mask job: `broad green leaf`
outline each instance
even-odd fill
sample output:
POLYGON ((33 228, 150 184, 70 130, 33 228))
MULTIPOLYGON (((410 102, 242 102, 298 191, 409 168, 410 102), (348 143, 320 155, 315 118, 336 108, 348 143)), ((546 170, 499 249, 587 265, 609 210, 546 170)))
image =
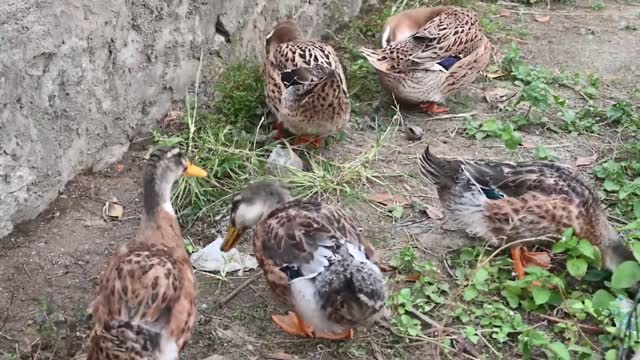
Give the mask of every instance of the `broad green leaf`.
POLYGON ((593 294, 592 300, 592 304, 595 309, 601 312, 609 308, 609 303, 615 299, 609 292, 603 289, 600 289, 593 294))
POLYGON ((541 286, 534 286, 531 291, 534 301, 536 305, 540 305, 546 303, 549 299, 551 296, 551 291, 545 287, 541 286))
POLYGON ((616 360, 617 358, 617 350, 615 349, 611 349, 607 351, 605 355, 605 360, 616 360))
POLYGON ((620 190, 620 185, 617 183, 609 179, 607 179, 603 184, 604 189, 610 192, 612 192, 620 190))
POLYGON ((640 279, 640 264, 635 261, 627 261, 618 266, 618 267, 613 274, 611 281, 611 287, 619 289, 626 289, 631 287, 635 285, 640 279))
POLYGON ((571 227, 568 228, 564 230, 566 231, 563 232, 563 237, 562 235, 563 240, 568 240, 572 238, 574 233, 574 229, 571 227))
POLYGON ((567 348, 563 343, 558 342, 554 342, 550 344, 549 343, 549 348, 559 359, 566 360, 571 360, 569 352, 567 348))
POLYGON ((511 308, 517 308, 519 304, 520 300, 518 295, 508 289, 504 289, 501 293, 507 300, 508 301, 511 308))
POLYGON ((635 259, 639 262, 640 262, 640 241, 636 241, 632 244, 632 248, 635 259))
POLYGON ((585 275, 588 265, 586 261, 584 259, 580 258, 570 258, 567 262, 567 269, 572 276, 578 279, 580 279, 585 275))
POLYGON ((472 327, 467 325, 463 331, 463 332, 465 335, 472 343, 477 344, 479 340, 479 335, 478 337, 476 330, 472 327))
POLYGON ((489 274, 487 270, 483 267, 478 269, 477 270, 474 275, 474 282, 477 283, 482 283, 486 281, 489 277, 489 274))
POLYGON ((595 259, 595 252, 594 248, 592 244, 586 240, 579 240, 577 247, 582 254, 590 259, 595 259))
POLYGON ((554 243, 551 249, 553 253, 561 253, 567 250, 568 246, 568 242, 563 238, 563 239, 559 241, 554 243))
POLYGON ((474 286, 468 286, 465 290, 463 296, 464 300, 468 301, 473 299, 477 297, 478 295, 478 291, 476 287, 474 286))

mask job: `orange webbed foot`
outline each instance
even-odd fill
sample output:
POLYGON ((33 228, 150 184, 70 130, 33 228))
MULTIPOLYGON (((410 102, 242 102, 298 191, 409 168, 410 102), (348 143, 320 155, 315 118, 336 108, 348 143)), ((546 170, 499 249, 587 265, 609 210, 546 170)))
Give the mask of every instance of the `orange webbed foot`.
POLYGON ((274 137, 274 140, 278 140, 280 139, 287 138, 288 136, 288 134, 286 130, 282 124, 277 120, 275 120, 273 127, 273 129, 277 131, 277 133, 274 137))
MULTIPOLYGON (((535 266, 545 269, 549 269, 551 265, 551 258, 548 252, 529 252, 525 249, 519 246, 511 248, 511 254, 515 272, 518 278, 519 279, 523 279, 525 275, 524 267, 535 266)), ((539 282, 535 282, 534 285, 540 285, 539 282)))
POLYGON ((430 102, 422 104, 421 103, 420 107, 424 112, 429 113, 435 114, 444 113, 448 113, 449 109, 445 107, 442 107, 433 102, 430 102))
POLYGON ((304 337, 313 337, 313 329, 304 322, 302 318, 298 316, 295 312, 290 312, 286 315, 272 315, 272 319, 276 325, 289 334, 304 337))
POLYGON ((308 145, 312 147, 320 147, 323 143, 323 139, 324 138, 315 136, 301 135, 302 136, 297 136, 294 141, 294 146, 304 145, 308 145))

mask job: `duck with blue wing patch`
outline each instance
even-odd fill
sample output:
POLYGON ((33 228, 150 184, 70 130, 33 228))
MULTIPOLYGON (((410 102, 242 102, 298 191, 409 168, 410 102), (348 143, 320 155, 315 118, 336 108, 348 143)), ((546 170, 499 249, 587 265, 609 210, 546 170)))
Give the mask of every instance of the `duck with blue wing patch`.
POLYGON ((334 50, 329 44, 305 39, 300 28, 290 20, 277 24, 266 39, 265 76, 265 93, 268 106, 276 118, 274 127, 278 132, 278 137, 287 137, 287 131, 297 136, 293 145, 311 144, 318 147, 321 143, 324 137, 337 133, 344 128, 350 117, 350 107, 345 76, 342 67, 334 50))
MULTIPOLYGON (((622 262, 633 259, 633 254, 608 222, 606 214, 593 190, 569 167, 554 163, 537 161, 516 163, 446 159, 433 155, 427 147, 419 160, 421 173, 437 187, 438 195, 452 222, 463 227, 469 232, 497 245, 524 239, 552 236, 559 237, 566 228, 573 227, 575 236, 589 241, 601 251, 604 265, 612 271, 622 262)), ((529 253, 518 244, 514 244, 511 248, 515 271, 519 278, 524 278, 524 266, 530 264, 549 268, 549 257, 544 253, 529 253)))
POLYGON ((483 32, 477 14, 465 9, 452 7, 438 7, 413 9, 401 12, 389 18, 383 32, 383 48, 376 50, 361 48, 362 53, 376 70, 383 86, 400 102, 411 104, 419 104, 424 111, 430 113, 446 112, 449 110, 436 104, 445 100, 450 95, 470 85, 481 71, 489 64, 493 47, 483 32))
POLYGON ((272 315, 274 322, 286 332, 299 336, 332 339, 352 339, 354 328, 371 325, 384 314, 386 291, 383 276, 377 264, 374 249, 362 236, 349 216, 343 210, 318 202, 293 200, 288 192, 277 185, 266 182, 258 182, 250 185, 234 199, 229 230, 222 247, 222 251, 227 251, 234 246, 245 231, 254 226, 254 244, 256 256, 265 274, 266 279, 274 294, 286 302, 295 310, 286 315, 272 315))

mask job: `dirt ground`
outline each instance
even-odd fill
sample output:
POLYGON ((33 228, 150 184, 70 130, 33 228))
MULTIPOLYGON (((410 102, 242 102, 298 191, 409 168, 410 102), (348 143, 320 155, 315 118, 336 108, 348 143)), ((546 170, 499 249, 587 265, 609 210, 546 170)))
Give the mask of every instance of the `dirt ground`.
MULTIPOLYGON (((16 231, 0 241, 0 356, 4 359, 70 359, 79 352, 86 341, 89 327, 85 309, 92 298, 97 276, 107 258, 117 246, 133 238, 138 225, 141 206, 141 159, 150 144, 141 142, 134 145, 121 161, 101 173, 79 175, 67 185, 57 200, 39 218, 18 227, 16 231), (105 200, 116 197, 126 208, 121 221, 104 222, 101 210, 105 200)), ((429 347, 381 346, 379 341, 385 334, 383 329, 360 330, 352 342, 330 342, 293 338, 277 330, 270 320, 270 314, 284 312, 284 308, 273 301, 263 279, 259 277, 227 303, 219 301, 245 280, 257 276, 255 271, 241 276, 227 275, 226 279, 198 272, 200 293, 198 298, 199 320, 191 342, 182 354, 184 359, 203 359, 211 355, 220 355, 227 359, 269 359, 294 359, 278 352, 294 355, 301 359, 337 359, 360 358, 390 359, 423 357, 430 358, 429 347)), ((590 72, 600 75, 604 84, 598 99, 606 103, 621 98, 640 85, 640 31, 624 30, 630 23, 640 28, 640 4, 606 1, 604 10, 596 12, 591 9, 591 2, 579 1, 576 7, 553 5, 551 11, 543 7, 529 8, 520 16, 491 19, 500 22, 521 24, 531 34, 519 44, 526 61, 552 69, 566 68, 573 71, 590 72), (533 20, 534 12, 552 15, 550 21, 542 23, 533 20)), ((419 114, 403 113, 404 123, 423 127, 425 140, 411 144, 400 130, 382 147, 373 166, 383 172, 417 173, 416 157, 428 143, 435 153, 466 158, 505 159, 531 159, 531 149, 508 150, 497 140, 474 141, 463 137, 462 119, 453 118, 433 120, 419 114)), ((446 223, 430 219, 422 213, 410 213, 406 220, 397 224, 367 203, 349 201, 342 204, 351 211, 362 225, 367 235, 380 250, 384 259, 389 260, 404 244, 414 244, 427 257, 438 260, 446 250, 459 247, 472 241, 463 233, 449 230, 446 223)), ((603 133, 590 136, 558 135, 548 131, 537 129, 523 134, 525 142, 544 144, 558 154, 558 161, 572 165, 578 157, 603 154, 618 140, 610 134, 603 133)), ((484 99, 483 92, 509 83, 480 79, 470 88, 448 102, 452 113, 477 112, 473 116, 481 120, 496 111, 484 99)), ((357 129, 349 129, 349 139, 325 151, 327 157, 349 158, 370 147, 374 140, 372 128, 357 129)), ((440 206, 433 188, 419 181, 402 181, 393 185, 408 196, 436 207, 440 206)), ((227 219, 224 213, 219 224, 199 224, 185 233, 195 244, 202 246, 220 236, 220 227, 227 219)), ((250 245, 246 241, 239 249, 249 253, 250 245)), ((511 39, 499 39, 505 46, 511 39)))

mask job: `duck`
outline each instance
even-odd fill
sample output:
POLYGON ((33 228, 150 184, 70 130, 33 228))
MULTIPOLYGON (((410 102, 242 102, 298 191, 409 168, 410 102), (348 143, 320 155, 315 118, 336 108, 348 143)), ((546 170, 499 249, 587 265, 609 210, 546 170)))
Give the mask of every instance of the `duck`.
POLYGON ((285 21, 276 25, 266 37, 266 55, 264 59, 265 93, 266 101, 271 112, 275 117, 274 129, 278 131, 277 138, 286 138, 290 132, 296 135, 294 145, 309 145, 317 147, 321 145, 325 137, 341 131, 346 125, 350 117, 351 108, 344 71, 335 51, 330 45, 317 41, 305 40, 300 28, 293 21, 285 21))
MULTIPOLYGON (((525 277, 525 266, 550 267, 550 258, 547 252, 529 252, 517 240, 530 239, 559 239, 566 229, 573 228, 574 235, 589 242, 600 250, 605 268, 613 271, 624 261, 633 260, 633 254, 608 221, 607 216, 595 192, 571 167, 558 163, 539 161, 513 163, 454 159, 446 159, 432 154, 428 146, 419 158, 420 173, 437 187, 438 196, 452 223, 460 226, 473 235, 481 238, 493 245, 509 245, 515 272, 519 280, 525 277)), ((527 244, 537 244, 533 240, 527 244)))
POLYGON ((392 93, 396 101, 412 105, 418 105, 426 113, 447 113, 449 109, 440 105, 450 95, 470 85, 489 64, 493 50, 491 43, 484 34, 476 13, 461 8, 451 7, 438 7, 436 8, 421 8, 404 11, 388 19, 383 32, 382 40, 383 48, 375 50, 361 47, 360 51, 375 69, 383 86, 392 93))
POLYGON ((190 338, 196 319, 196 300, 197 286, 189 257, 185 249, 179 224, 171 202, 171 185, 182 176, 207 177, 207 172, 193 164, 185 157, 179 148, 161 147, 152 151, 144 166, 143 177, 143 216, 136 236, 132 241, 116 250, 99 279, 95 298, 87 310, 91 316, 94 324, 89 341, 88 360, 118 359, 125 360, 139 360, 146 359, 161 360, 178 359, 178 354, 190 338))
POLYGON ((275 296, 295 310, 285 315, 272 314, 273 322, 287 333, 301 337, 340 340, 353 339, 354 328, 371 326, 386 316, 385 304, 386 288, 374 248, 361 234, 352 218, 342 209, 319 202, 293 199, 288 191, 276 183, 261 181, 249 185, 233 199, 227 234, 221 246, 222 251, 228 251, 236 245, 244 232, 253 227, 254 252, 267 282, 275 296))

